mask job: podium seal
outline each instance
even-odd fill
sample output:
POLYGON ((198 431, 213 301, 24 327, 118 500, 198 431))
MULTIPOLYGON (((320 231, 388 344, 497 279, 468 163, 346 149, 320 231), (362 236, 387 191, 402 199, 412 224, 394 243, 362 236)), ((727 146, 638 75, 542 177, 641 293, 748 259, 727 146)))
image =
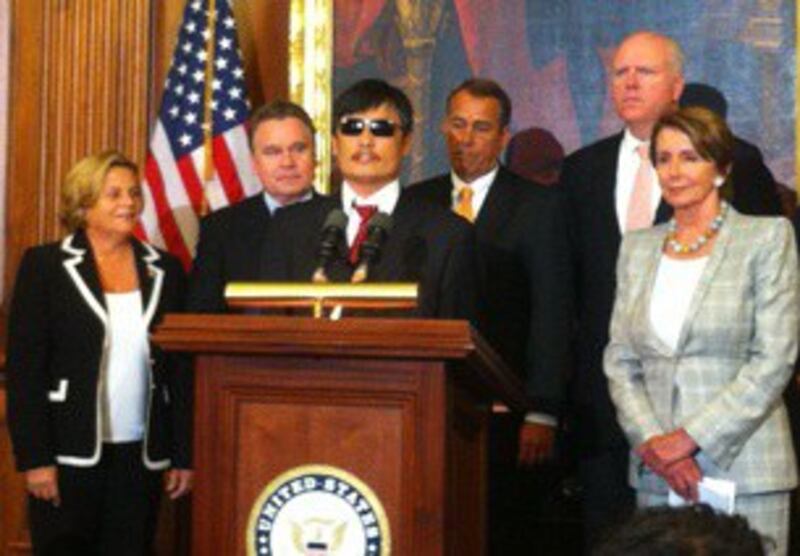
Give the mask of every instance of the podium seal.
POLYGON ((307 465, 288 470, 270 482, 260 494, 251 509, 247 530, 247 556, 389 556, 391 552, 390 530, 384 510, 379 500, 369 486, 350 473, 339 468, 321 465, 307 465))

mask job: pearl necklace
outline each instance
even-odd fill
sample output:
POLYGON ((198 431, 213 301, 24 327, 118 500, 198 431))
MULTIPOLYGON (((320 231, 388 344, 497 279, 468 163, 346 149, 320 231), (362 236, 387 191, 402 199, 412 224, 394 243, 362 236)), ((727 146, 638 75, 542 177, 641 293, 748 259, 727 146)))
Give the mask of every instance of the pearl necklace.
POLYGON ((708 229, 699 235, 692 243, 686 244, 682 243, 676 239, 677 233, 677 224, 674 218, 669 222, 667 237, 665 239, 665 249, 669 250, 676 254, 686 254, 696 252, 706 245, 710 239, 716 235, 724 222, 728 211, 729 205, 723 201, 721 205, 720 213, 713 219, 708 229))

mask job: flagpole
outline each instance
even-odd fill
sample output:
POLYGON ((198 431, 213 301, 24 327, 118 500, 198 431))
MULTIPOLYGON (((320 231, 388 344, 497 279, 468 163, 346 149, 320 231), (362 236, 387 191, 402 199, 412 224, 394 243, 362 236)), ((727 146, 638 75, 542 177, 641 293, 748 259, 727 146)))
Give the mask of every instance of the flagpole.
POLYGON ((213 113, 212 109, 213 95, 214 64, 216 40, 216 0, 208 0, 207 29, 209 36, 206 45, 206 60, 204 90, 204 98, 203 133, 204 137, 203 148, 204 157, 203 178, 203 200, 201 208, 201 215, 207 214, 209 209, 206 188, 207 184, 212 181, 214 174, 213 145, 213 113))

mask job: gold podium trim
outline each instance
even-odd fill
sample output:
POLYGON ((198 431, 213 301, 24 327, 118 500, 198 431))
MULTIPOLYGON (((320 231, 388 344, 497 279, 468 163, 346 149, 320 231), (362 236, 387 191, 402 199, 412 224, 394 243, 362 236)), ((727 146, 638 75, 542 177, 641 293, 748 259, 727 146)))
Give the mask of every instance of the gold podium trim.
POLYGON ((275 308, 279 309, 292 308, 313 308, 315 316, 321 316, 322 310, 340 306, 347 309, 365 309, 382 310, 413 309, 417 307, 418 285, 413 283, 374 283, 360 284, 338 283, 288 283, 230 282, 225 289, 225 299, 231 308, 275 308))

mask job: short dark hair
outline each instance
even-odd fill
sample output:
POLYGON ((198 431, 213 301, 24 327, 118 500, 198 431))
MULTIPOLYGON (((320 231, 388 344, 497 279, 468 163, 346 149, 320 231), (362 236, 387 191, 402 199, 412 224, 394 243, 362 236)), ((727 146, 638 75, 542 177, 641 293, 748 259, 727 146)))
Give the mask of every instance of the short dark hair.
POLYGON ((510 125, 512 113, 512 104, 510 98, 504 89, 494 80, 482 78, 471 78, 464 81, 449 93, 446 102, 447 110, 449 111, 452 99, 458 94, 462 92, 466 92, 475 97, 482 98, 493 98, 497 100, 500 106, 500 124, 503 129, 510 125))
POLYGON ((295 118, 301 121, 308 129, 312 137, 312 147, 316 129, 311 118, 301 105, 285 100, 276 100, 261 106, 252 113, 249 122, 249 132, 248 137, 249 145, 252 151, 254 136, 258 128, 263 122, 273 120, 283 120, 289 118, 295 118))
POLYGON ((699 155, 705 160, 713 163, 721 175, 725 176, 729 171, 732 165, 735 142, 733 135, 723 118, 709 109, 698 106, 690 106, 662 116, 654 127, 651 138, 650 147, 650 156, 654 166, 656 162, 656 144, 659 134, 665 129, 673 129, 681 132, 686 135, 699 155))
POLYGON ((403 134, 406 135, 413 130, 413 108, 409 99, 403 91, 382 80, 376 79, 364 79, 355 83, 339 94, 334 103, 333 112, 333 128, 334 134, 338 129, 342 118, 351 114, 377 108, 383 105, 388 105, 396 110, 400 118, 400 123, 403 134))
POLYGON ((677 508, 664 506, 640 510, 623 525, 612 533, 592 552, 593 556, 765 556, 764 540, 748 523, 744 517, 737 515, 730 516, 717 512, 705 504, 677 508))

